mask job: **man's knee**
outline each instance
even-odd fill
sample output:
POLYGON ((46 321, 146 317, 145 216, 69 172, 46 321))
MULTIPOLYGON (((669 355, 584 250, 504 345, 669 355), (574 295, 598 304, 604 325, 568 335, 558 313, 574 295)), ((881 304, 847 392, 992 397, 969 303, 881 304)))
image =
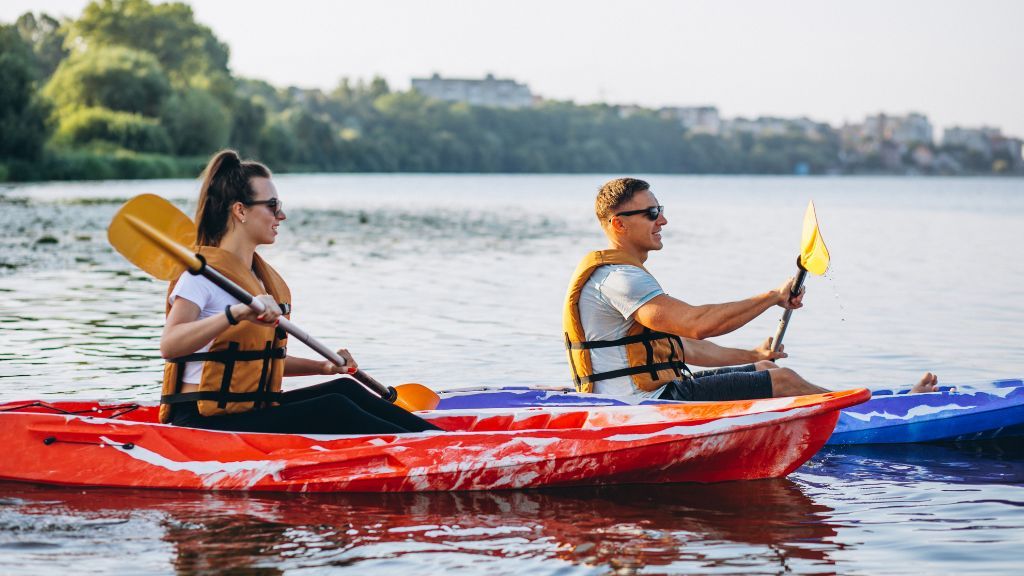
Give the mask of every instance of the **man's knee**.
POLYGON ((779 367, 777 364, 769 360, 762 360, 754 363, 755 370, 758 371, 778 369, 779 367))
POLYGON ((793 370, 789 368, 778 368, 769 370, 769 374, 771 378, 774 395, 779 396, 784 396, 793 395, 795 387, 799 380, 797 373, 793 370))
POLYGON ((772 369, 768 371, 774 386, 789 386, 798 381, 799 377, 795 371, 789 368, 780 367, 772 369))
POLYGON ((772 382, 773 396, 777 397, 788 396, 823 393, 828 391, 826 389, 818 387, 806 381, 795 371, 789 368, 779 368, 768 371, 772 382))

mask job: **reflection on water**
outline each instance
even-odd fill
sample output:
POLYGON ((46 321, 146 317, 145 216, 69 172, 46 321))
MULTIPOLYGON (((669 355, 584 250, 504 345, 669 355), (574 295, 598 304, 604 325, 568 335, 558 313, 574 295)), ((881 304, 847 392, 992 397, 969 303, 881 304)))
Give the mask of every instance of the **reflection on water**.
MULTIPOLYGON (((470 494, 280 496, 81 490, 0 484, 0 572, 63 573, 74 570, 147 573, 382 572, 495 574, 724 573, 1016 573, 1024 524, 1024 455, 1018 445, 829 448, 784 481, 470 494)), ((1020 180, 710 178, 648 177, 666 210, 665 248, 647 262, 668 292, 694 303, 738 299, 777 285, 791 270, 806 201, 813 197, 832 254, 842 307, 828 283, 810 278, 805 303, 787 332, 787 365, 830 387, 891 388, 932 369, 947 383, 1021 377, 1024 302, 1024 185, 1020 180)), ((591 212, 594 193, 604 176, 320 176, 278 176, 288 215, 277 244, 262 251, 290 282, 296 305, 293 320, 326 343, 349 347, 371 375, 386 383, 417 381, 438 389, 482 385, 568 383, 559 319, 566 282, 580 255, 603 242, 591 212)), ((0 398, 75 396, 153 401, 162 369, 157 350, 165 288, 122 260, 106 243, 105 227, 122 199, 144 192, 160 193, 191 214, 195 181, 39 184, 0 192, 0 398)), ((778 314, 769 313, 719 342, 748 348, 774 332, 778 314)))
POLYGON ((361 495, 248 495, 60 489, 16 484, 2 485, 5 496, 0 503, 0 546, 15 554, 31 554, 57 572, 63 559, 81 553, 73 536, 109 537, 109 569, 139 568, 128 553, 134 545, 133 533, 160 538, 159 554, 181 574, 255 570, 261 573, 278 573, 301 568, 358 566, 366 573, 386 568, 431 573, 454 569, 476 573, 605 573, 609 571, 775 573, 781 571, 832 573, 835 529, 828 520, 830 508, 813 503, 791 480, 773 480, 723 484, 535 491, 361 495), (47 547, 51 532, 70 535, 47 547))

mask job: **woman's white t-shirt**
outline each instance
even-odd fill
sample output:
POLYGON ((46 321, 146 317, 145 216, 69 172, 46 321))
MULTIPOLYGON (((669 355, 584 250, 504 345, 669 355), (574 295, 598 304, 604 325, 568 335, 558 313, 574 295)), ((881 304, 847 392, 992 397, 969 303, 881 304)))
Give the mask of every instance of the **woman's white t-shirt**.
MULTIPOLYGON (((200 308, 199 320, 219 314, 223 314, 227 306, 241 302, 203 276, 184 272, 181 276, 168 298, 169 304, 173 305, 176 298, 180 297, 191 302, 200 308)), ((203 361, 186 362, 183 378, 183 383, 197 384, 201 383, 203 361)), ((209 351, 212 340, 195 352, 204 352, 209 351)))

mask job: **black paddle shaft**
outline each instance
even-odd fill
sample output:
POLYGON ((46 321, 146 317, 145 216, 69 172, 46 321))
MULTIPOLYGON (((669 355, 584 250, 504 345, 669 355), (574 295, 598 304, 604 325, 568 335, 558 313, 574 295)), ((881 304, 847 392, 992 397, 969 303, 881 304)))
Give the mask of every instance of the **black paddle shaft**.
MULTIPOLYGON (((772 347, 772 352, 777 352, 779 349, 793 311, 792 309, 786 309, 780 322, 773 340, 772 347)), ((791 287, 790 298, 794 298, 799 294, 807 275, 807 270, 802 264, 801 259, 798 255, 796 263, 798 268, 798 273, 791 287)))
MULTIPOLYGON (((202 275, 237 299, 242 303, 262 311, 263 305, 244 289, 208 265, 203 257, 197 253, 197 257, 203 263, 198 271, 189 271, 194 275, 202 275)), ((329 349, 285 318, 280 318, 280 327, 326 358, 339 365, 343 365, 344 361, 338 362, 339 358, 335 352, 329 349)), ((385 386, 361 370, 356 370, 351 376, 363 385, 383 399, 393 403, 398 397, 395 387, 385 386)))

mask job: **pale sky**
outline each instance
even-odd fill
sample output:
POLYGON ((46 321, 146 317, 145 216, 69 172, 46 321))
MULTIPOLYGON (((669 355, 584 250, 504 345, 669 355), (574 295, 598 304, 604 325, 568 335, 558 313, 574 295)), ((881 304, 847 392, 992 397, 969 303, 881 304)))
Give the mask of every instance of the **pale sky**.
MULTIPOLYGON (((489 73, 527 83, 534 93, 550 99, 646 105, 715 105, 724 117, 803 116, 837 125, 859 121, 867 114, 921 112, 930 118, 939 137, 944 127, 990 125, 1024 138, 1024 2, 1013 0, 934 1, 860 0, 575 1, 397 0, 193 0, 195 16, 231 47, 231 68, 235 74, 263 79, 280 86, 333 88, 341 77, 366 78, 382 75, 393 88, 406 89, 413 76, 480 77, 489 73)), ((87 0, 2 0, 0 21, 10 22, 27 10, 77 17, 87 0)))

